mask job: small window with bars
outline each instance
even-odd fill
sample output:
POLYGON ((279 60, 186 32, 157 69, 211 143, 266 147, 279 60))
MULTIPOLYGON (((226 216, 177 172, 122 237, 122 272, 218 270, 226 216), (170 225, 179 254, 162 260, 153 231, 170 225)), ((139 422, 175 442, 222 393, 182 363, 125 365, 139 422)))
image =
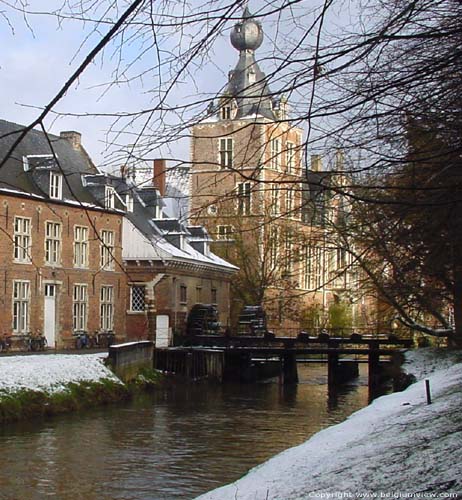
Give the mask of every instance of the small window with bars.
POLYGON ((130 290, 130 312, 144 312, 146 307, 145 298, 145 285, 131 285, 130 290))

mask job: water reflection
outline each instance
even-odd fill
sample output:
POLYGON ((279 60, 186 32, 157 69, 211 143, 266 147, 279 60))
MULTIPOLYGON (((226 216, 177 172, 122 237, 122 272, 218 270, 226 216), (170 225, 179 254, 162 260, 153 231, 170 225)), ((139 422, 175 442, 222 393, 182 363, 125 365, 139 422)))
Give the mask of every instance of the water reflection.
POLYGON ((367 379, 363 374, 357 382, 334 393, 327 391, 326 365, 300 365, 299 370, 301 384, 284 387, 274 383, 251 385, 217 385, 201 384, 175 385, 141 397, 125 406, 109 407, 78 415, 70 415, 45 421, 5 427, 0 433, 0 467, 3 472, 0 478, 0 499, 27 498, 45 498, 98 500, 121 499, 165 500, 188 499, 217 486, 235 480, 249 469, 288 447, 299 444, 323 427, 341 421, 352 412, 367 404, 367 379))

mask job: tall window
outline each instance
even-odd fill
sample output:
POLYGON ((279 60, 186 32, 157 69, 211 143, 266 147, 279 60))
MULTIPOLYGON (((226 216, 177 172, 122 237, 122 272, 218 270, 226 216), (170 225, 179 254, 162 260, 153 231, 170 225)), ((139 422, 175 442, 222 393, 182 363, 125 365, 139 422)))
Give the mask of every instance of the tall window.
POLYGON ((212 288, 211 291, 211 303, 216 305, 217 303, 218 305, 218 293, 216 288, 212 288))
POLYGON ((238 206, 238 213, 241 215, 249 215, 251 210, 251 185, 250 181, 245 183, 238 183, 237 187, 237 191, 238 199, 237 198, 238 206))
POLYGON ((270 228, 269 241, 269 264, 271 269, 275 269, 277 267, 279 254, 279 228, 274 226, 270 228))
POLYGON ((291 142, 287 142, 286 145, 286 158, 287 172, 291 174, 295 174, 295 144, 291 142))
POLYGON ((113 330, 113 322, 114 308, 113 299, 114 295, 112 286, 102 286, 100 293, 100 326, 102 330, 107 331, 113 330))
POLYGON ((196 303, 201 303, 202 299, 202 287, 196 287, 196 303))
POLYGON ((50 177, 49 194, 50 198, 55 199, 62 199, 62 176, 63 175, 52 172, 50 172, 50 177))
POLYGON ((102 230, 101 235, 101 255, 100 264, 102 269, 109 270, 114 270, 114 231, 102 230))
POLYGON ((322 283, 323 257, 323 251, 322 247, 318 245, 312 246, 305 245, 303 251, 303 256, 302 263, 303 261, 302 286, 306 289, 317 289, 321 287, 322 283))
POLYGON ((272 169, 278 170, 280 165, 280 140, 278 139, 272 139, 271 142, 271 156, 270 165, 272 169))
POLYGON ((221 119, 226 120, 231 119, 231 106, 226 104, 221 107, 221 119))
POLYGON ((145 285, 131 285, 130 290, 130 312, 141 312, 145 311, 145 285))
POLYGON ((294 206, 294 191, 292 188, 288 188, 286 192, 285 205, 286 214, 289 218, 294 216, 293 210, 294 206))
POLYGON ((220 166, 223 168, 229 168, 233 166, 233 138, 220 138, 219 141, 219 156, 220 166))
POLYGON ((75 284, 73 288, 73 327, 74 331, 83 330, 87 330, 88 304, 88 293, 86 284, 75 284))
POLYGON ((271 185, 270 198, 270 214, 273 215, 278 215, 280 210, 280 203, 279 199, 280 193, 279 186, 276 182, 271 185))
POLYGON ((31 262, 31 219, 22 217, 14 217, 14 260, 17 262, 31 262))
POLYGON ((185 285, 181 285, 180 288, 180 303, 184 304, 187 303, 187 286, 185 285))
POLYGON ((53 222, 46 222, 45 233, 45 260, 46 264, 55 265, 59 265, 61 261, 61 224, 53 222))
POLYGON ((105 208, 115 208, 115 191, 113 187, 107 186, 105 188, 105 198, 104 202, 105 208))
POLYGON ((30 292, 30 281, 18 281, 13 281, 13 331, 16 333, 23 334, 29 332, 29 314, 30 292))
POLYGON ((84 268, 88 267, 88 228, 84 226, 74 226, 74 267, 84 268))

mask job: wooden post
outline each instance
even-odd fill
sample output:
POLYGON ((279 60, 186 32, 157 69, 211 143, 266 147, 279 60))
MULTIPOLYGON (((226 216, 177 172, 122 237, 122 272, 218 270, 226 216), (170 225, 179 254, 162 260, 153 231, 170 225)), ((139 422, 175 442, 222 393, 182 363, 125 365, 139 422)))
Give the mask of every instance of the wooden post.
POLYGON ((426 392, 427 404, 432 404, 430 388, 430 382, 427 378, 425 381, 426 392))
POLYGON ((298 383, 299 379, 298 378, 296 355, 295 353, 284 353, 283 358, 283 384, 285 385, 287 384, 298 383))
POLYGON ((369 345, 370 351, 368 357, 368 383, 370 391, 374 391, 378 385, 379 381, 379 354, 371 351, 379 349, 379 343, 376 341, 371 341, 369 345))
MULTIPOLYGON (((337 377, 339 358, 338 353, 330 352, 328 354, 328 386, 334 385, 338 382, 337 377)), ((328 347, 333 349, 338 348, 339 344, 337 341, 329 340, 328 343, 328 347)))

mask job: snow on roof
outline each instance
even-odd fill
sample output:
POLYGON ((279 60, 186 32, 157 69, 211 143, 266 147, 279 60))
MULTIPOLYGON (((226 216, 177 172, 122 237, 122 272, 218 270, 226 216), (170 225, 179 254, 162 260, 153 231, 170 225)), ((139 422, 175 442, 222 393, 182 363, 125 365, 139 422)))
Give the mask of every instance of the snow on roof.
POLYGON ((197 500, 244 500, 265 499, 304 500, 312 498, 411 498, 424 498, 421 494, 461 493, 462 489, 462 460, 460 450, 462 416, 460 410, 462 403, 462 352, 454 356, 446 352, 420 349, 409 353, 408 368, 415 373, 428 376, 432 392, 433 404, 427 405, 423 381, 417 382, 404 391, 379 398, 341 423, 319 432, 302 445, 287 450, 252 470, 240 480, 200 496, 197 500))

